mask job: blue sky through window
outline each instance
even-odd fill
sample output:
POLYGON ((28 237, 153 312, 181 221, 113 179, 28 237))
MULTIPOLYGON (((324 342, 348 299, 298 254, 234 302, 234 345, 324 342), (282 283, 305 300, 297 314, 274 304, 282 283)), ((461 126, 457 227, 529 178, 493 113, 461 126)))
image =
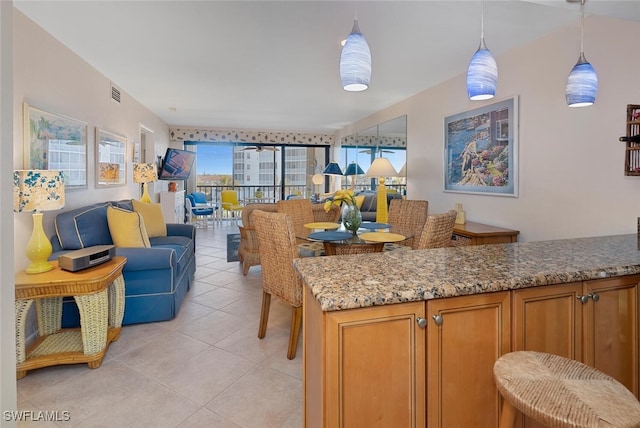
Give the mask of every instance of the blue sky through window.
POLYGON ((196 171, 197 175, 206 174, 224 174, 231 175, 232 173, 233 161, 233 146, 211 145, 203 145, 205 144, 197 146, 196 171))

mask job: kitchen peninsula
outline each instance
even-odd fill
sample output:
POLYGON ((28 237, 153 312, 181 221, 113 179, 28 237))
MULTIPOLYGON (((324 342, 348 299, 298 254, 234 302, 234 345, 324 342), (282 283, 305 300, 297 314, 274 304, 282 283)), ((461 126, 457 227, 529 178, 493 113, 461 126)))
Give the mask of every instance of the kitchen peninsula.
POLYGON ((303 325, 304 415, 306 427, 395 426, 417 427, 498 426, 501 400, 493 380, 492 365, 500 355, 517 350, 533 350, 553 353, 584 362, 614 377, 638 396, 638 305, 637 290, 640 279, 640 256, 636 235, 611 236, 548 241, 460 247, 351 256, 298 259, 294 263, 305 284, 303 325))

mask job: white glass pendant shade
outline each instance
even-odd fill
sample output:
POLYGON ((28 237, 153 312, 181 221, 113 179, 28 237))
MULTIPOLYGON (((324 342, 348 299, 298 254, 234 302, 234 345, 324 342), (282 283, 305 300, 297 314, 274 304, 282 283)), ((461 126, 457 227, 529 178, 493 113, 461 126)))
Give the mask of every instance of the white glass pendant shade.
POLYGON ((582 107, 592 105, 595 101, 598 89, 598 79, 594 68, 586 59, 582 52, 578 61, 572 70, 568 78, 565 90, 566 100, 569 107, 582 107))
POLYGON ((360 32, 357 20, 354 20, 354 25, 352 31, 347 38, 345 44, 342 49, 340 61, 340 74, 341 80, 344 90, 349 91, 362 91, 368 89, 371 76, 371 57, 370 50, 365 38, 360 32))
POLYGON ((485 100, 494 98, 497 86, 498 74, 497 64, 493 55, 487 48, 482 37, 481 42, 478 49, 471 59, 467 72, 467 89, 469 100, 485 100))

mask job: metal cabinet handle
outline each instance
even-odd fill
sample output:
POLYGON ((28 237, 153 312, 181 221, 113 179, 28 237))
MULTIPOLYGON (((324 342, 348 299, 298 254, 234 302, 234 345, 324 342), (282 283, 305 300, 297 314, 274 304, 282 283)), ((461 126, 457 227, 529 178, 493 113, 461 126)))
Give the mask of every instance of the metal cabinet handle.
POLYGON ((583 303, 587 303, 591 295, 584 295, 582 296, 577 296, 578 301, 579 300, 583 303))
POLYGON ((590 298, 595 302, 599 301, 600 297, 598 293, 592 293, 585 295, 581 296, 577 296, 577 299, 581 301, 583 303, 587 303, 590 298))
POLYGON ((440 315, 433 315, 432 318, 434 320, 435 324, 439 326, 442 325, 443 321, 443 317, 440 315))
POLYGON ((419 327, 425 329, 427 325, 427 321, 426 319, 421 317, 417 317, 416 320, 417 323, 419 327))

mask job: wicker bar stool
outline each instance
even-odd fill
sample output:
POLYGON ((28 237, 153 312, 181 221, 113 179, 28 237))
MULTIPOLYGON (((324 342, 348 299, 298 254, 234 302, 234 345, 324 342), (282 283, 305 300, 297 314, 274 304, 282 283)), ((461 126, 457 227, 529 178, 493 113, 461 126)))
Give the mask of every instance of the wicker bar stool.
POLYGON ((514 427, 516 410, 549 427, 640 427, 640 404, 633 394, 620 383, 611 377, 591 367, 577 361, 551 354, 529 351, 519 351, 506 354, 497 360, 494 366, 494 374, 496 385, 504 399, 500 422, 500 428, 514 427))

